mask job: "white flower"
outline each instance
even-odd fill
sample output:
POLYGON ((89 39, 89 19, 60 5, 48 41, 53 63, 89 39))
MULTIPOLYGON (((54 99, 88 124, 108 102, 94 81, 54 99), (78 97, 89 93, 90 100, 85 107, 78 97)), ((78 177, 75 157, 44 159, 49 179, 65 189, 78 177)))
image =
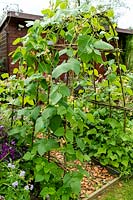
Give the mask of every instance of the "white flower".
POLYGON ((29 185, 27 185, 23 188, 26 190, 29 190, 29 188, 30 190, 29 185))
POLYGON ((14 165, 10 163, 8 165, 9 168, 14 169, 15 169, 15 165, 14 165))
POLYGON ((18 185, 18 181, 16 181, 12 183, 12 185, 15 189, 18 185))
POLYGON ((21 170, 19 176, 22 177, 26 176, 25 175, 25 171, 22 170, 22 172, 21 170))
POLYGON ((33 190, 34 186, 32 185, 30 185, 30 190, 33 190))

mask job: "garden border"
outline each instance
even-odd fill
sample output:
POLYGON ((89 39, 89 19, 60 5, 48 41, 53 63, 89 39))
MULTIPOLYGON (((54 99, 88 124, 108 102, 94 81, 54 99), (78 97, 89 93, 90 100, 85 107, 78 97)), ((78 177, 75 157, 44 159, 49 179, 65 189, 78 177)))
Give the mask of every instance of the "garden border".
POLYGON ((85 199, 88 200, 94 200, 94 198, 96 198, 101 194, 105 192, 107 188, 108 188, 114 184, 118 182, 116 181, 118 181, 122 178, 121 177, 122 176, 117 177, 110 181, 105 185, 101 188, 97 190, 91 194, 90 194, 88 198, 85 199))
MULTIPOLYGON (((123 176, 121 176, 119 171, 115 169, 110 166, 106 166, 106 168, 111 175, 115 175, 118 177, 116 177, 112 180, 111 180, 100 188, 89 195, 90 196, 83 199, 84 200, 95 200, 97 199, 93 199, 96 198, 102 194, 102 193, 106 192, 106 188, 107 189, 118 182, 121 178, 123 176)), ((101 165, 99 166, 104 166, 95 158, 92 158, 92 161, 96 164, 101 165)))

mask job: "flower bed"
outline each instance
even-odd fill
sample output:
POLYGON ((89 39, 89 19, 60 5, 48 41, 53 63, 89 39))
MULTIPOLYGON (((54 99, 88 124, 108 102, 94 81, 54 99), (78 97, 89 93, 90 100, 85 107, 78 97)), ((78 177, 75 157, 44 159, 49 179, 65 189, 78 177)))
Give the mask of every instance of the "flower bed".
MULTIPOLYGON (((56 152, 51 152, 51 156, 52 160, 50 162, 54 159, 56 163, 58 163, 61 167, 70 172, 77 171, 79 166, 84 170, 86 171, 86 173, 83 177, 81 181, 81 191, 79 199, 83 200, 92 199, 93 199, 94 196, 98 196, 105 188, 111 185, 119 179, 119 177, 115 175, 110 174, 106 167, 102 167, 102 166, 93 162, 86 162, 82 164, 81 163, 81 162, 77 160, 72 163, 67 163, 66 167, 63 164, 63 157, 60 153, 56 152)), ((8 186, 12 188, 12 190, 16 191, 20 193, 21 193, 21 188, 23 188, 24 194, 27 195, 30 193, 31 193, 30 197, 30 199, 34 199, 35 200, 39 199, 39 197, 34 197, 34 191, 38 189, 33 187, 35 187, 33 182, 31 183, 32 180, 26 180, 26 171, 18 169, 18 166, 7 162, 3 161, 3 164, 8 170, 9 171, 5 174, 8 175, 10 180, 7 181, 8 186), (31 192, 30 191, 34 190, 31 192)), ((4 195, 0 196, 0 200, 5 200, 4 195)), ((3 169, 1 172, 3 173, 3 169)), ((29 197, 27 196, 27 200, 29 197)))
POLYGON ((132 81, 132 77, 124 65, 120 63, 120 50, 118 46, 118 39, 113 20, 113 14, 111 10, 100 13, 94 8, 89 8, 83 7, 72 10, 66 9, 45 10, 45 18, 41 21, 37 21, 29 28, 28 33, 24 38, 19 38, 14 41, 14 45, 21 44, 12 54, 14 64, 19 62, 19 68, 13 71, 14 75, 2 74, 0 82, 0 101, 2 101, 0 109, 0 114, 2 117, 2 125, 5 125, 6 130, 1 137, 3 142, 1 148, 2 151, 1 160, 0 194, 6 199, 20 199, 27 200, 34 199, 67 200, 71 199, 73 200, 89 198, 95 192, 106 185, 115 180, 115 176, 110 175, 105 168, 91 162, 93 157, 97 158, 103 166, 110 165, 120 170, 121 174, 131 174, 133 163, 132 143, 133 145, 133 130, 132 109, 129 102, 133 94, 131 85, 132 81), (60 38, 65 42, 58 49, 58 41, 60 38), (61 63, 61 56, 68 54, 66 59, 61 63), (99 68, 104 67, 104 71, 101 75, 99 68), (25 170, 25 176, 21 177, 20 173, 25 170), (31 196, 31 185, 34 186, 31 196), (16 168, 9 167, 9 163, 16 168), (105 23, 108 27, 105 31, 105 23), (52 46, 48 43, 52 40, 52 46), (41 137, 37 136, 41 133, 41 137))
POLYGON ((80 161, 76 160, 72 163, 67 163, 67 167, 63 165, 64 159, 63 161, 63 156, 61 153, 53 151, 52 153, 51 151, 51 158, 57 159, 56 160, 56 162, 62 164, 64 168, 70 171, 78 171, 77 166, 81 166, 87 173, 87 175, 84 175, 83 179, 81 181, 81 188, 80 199, 85 200, 93 198, 94 196, 98 196, 105 188, 111 185, 117 181, 119 179, 118 172, 117 172, 111 168, 111 171, 110 168, 104 167, 102 166, 95 160, 88 162, 81 163, 80 161))

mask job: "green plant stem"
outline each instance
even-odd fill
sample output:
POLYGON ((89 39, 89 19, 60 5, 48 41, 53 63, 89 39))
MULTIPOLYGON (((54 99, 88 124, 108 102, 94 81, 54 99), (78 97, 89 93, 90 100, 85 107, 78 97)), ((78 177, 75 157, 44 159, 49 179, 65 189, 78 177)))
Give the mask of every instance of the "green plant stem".
MULTIPOLYGON (((50 162, 51 158, 51 153, 52 152, 48 151, 48 162, 50 162)), ((49 139, 51 134, 50 133, 50 129, 48 129, 48 139, 49 139)))
MULTIPOLYGON (((51 79, 48 86, 48 97, 47 104, 49 105, 50 100, 50 96, 51 84, 51 79)), ((48 162, 50 162, 50 158, 51 154, 50 156, 50 151, 48 151, 48 162)), ((48 140, 50 137, 50 130, 48 128, 48 140)))
MULTIPOLYGON (((22 96, 22 110, 24 107, 24 103, 25 95, 25 91, 24 89, 22 96)), ((23 127, 24 121, 24 116, 22 114, 21 119, 22 125, 23 127)), ((24 88, 25 90, 25 87, 24 88)))
POLYGON ((50 93, 51 85, 49 85, 48 88, 48 98, 47 103, 49 106, 50 97, 50 93))
MULTIPOLYGON (((111 103, 111 94, 109 90, 109 106, 110 114, 109 115, 111 119, 112 116, 111 103)), ((110 91, 110 83, 108 79, 108 87, 110 91)))
POLYGON ((36 105, 38 105, 38 101, 39 89, 39 82, 37 82, 36 97, 36 105))
POLYGON ((2 162, 9 154, 9 151, 0 161, 2 162))
MULTIPOLYGON (((33 148, 34 136, 35 132, 35 128, 36 120, 33 120, 33 127, 31 139, 31 144, 33 148)), ((35 103, 37 106, 38 102, 38 95, 39 83, 37 81, 37 87, 36 94, 35 103)))
MULTIPOLYGON (((122 74, 120 66, 120 57, 119 55, 120 53, 118 41, 119 40, 115 39, 114 40, 116 47, 116 61, 118 68, 120 80, 122 94, 123 102, 123 106, 126 107, 125 95, 124 90, 122 78, 122 74)), ((118 36, 116 34, 115 28, 114 28, 112 23, 110 19, 106 16, 100 13, 100 15, 98 12, 98 16, 99 16, 106 19, 108 23, 112 29, 114 36, 114 37, 118 36)), ((123 130, 125 133, 126 129, 126 111, 124 108, 124 117, 123 130)))
MULTIPOLYGON (((65 140, 66 142, 66 138, 67 124, 67 120, 65 116, 64 118, 64 134, 65 140)), ((64 166, 66 166, 66 153, 64 153, 64 166)), ((64 174, 65 176, 65 172, 64 170, 64 174)), ((66 146, 66 143, 65 144, 66 146)))
MULTIPOLYGON (((121 74, 121 70, 119 66, 120 72, 120 81, 122 94, 123 100, 123 106, 126 107, 125 95, 124 90, 122 78, 121 74)), ((126 130, 126 111, 124 108, 124 126, 123 129, 125 133, 126 130)))
MULTIPOLYGON (((116 57, 117 67, 118 65, 119 76, 121 88, 122 93, 123 103, 124 108, 126 107, 125 93, 124 90, 122 78, 122 74, 120 66, 120 59, 119 61, 120 58, 119 53, 121 52, 117 51, 116 52, 116 57)), ((125 133, 126 129, 126 110, 124 109, 124 117, 123 130, 125 133)), ((119 49, 118 46, 118 42, 116 39, 116 45, 117 49, 119 49)))
POLYGON ((33 147, 34 140, 35 128, 36 121, 34 119, 33 124, 33 126, 31 138, 31 146, 33 147))
POLYGON ((66 172, 67 172, 67 170, 66 165, 62 165, 64 164, 60 162, 55 159, 56 158, 51 155, 50 160, 57 164, 58 166, 66 172))
POLYGON ((14 105, 12 105, 12 109, 11 118, 11 128, 13 126, 14 116, 14 105))
MULTIPOLYGON (((95 96, 94 96, 95 97, 94 100, 96 101, 96 83, 95 83, 95 74, 94 74, 94 70, 95 70, 93 66, 93 87, 94 87, 95 96)), ((95 108, 96 108, 96 104, 95 104, 95 108)), ((94 66, 94 65, 93 65, 94 66)))

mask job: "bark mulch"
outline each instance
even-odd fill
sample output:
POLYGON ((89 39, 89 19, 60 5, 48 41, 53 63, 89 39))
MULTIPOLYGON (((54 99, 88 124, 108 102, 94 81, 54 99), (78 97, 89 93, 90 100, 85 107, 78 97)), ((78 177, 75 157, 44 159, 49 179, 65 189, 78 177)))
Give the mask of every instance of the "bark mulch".
POLYGON ((50 153, 51 159, 54 160, 52 159, 56 160, 56 163, 61 166, 61 167, 67 171, 73 171, 78 170, 77 167, 79 165, 88 172, 88 176, 84 176, 81 182, 81 190, 80 199, 85 200, 87 200, 92 193, 98 190, 117 177, 114 175, 110 174, 106 167, 101 166, 100 164, 96 164, 96 163, 92 161, 93 162, 85 162, 81 164, 81 162, 77 160, 76 160, 72 163, 65 163, 64 165, 64 159, 62 154, 54 151, 50 153))

